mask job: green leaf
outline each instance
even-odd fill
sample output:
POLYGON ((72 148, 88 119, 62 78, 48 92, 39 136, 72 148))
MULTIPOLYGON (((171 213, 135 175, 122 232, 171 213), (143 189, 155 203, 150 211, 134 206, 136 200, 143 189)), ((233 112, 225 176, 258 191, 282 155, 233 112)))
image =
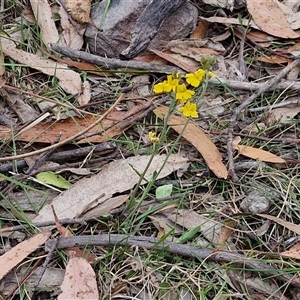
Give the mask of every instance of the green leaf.
POLYGON ((72 185, 65 179, 62 176, 58 175, 51 171, 47 171, 49 172, 42 172, 36 175, 36 177, 39 181, 43 183, 52 185, 59 188, 67 189, 71 187, 72 185))
POLYGON ((170 196, 172 192, 173 186, 172 184, 168 184, 168 185, 159 186, 156 190, 156 198, 159 199, 160 199, 170 196))

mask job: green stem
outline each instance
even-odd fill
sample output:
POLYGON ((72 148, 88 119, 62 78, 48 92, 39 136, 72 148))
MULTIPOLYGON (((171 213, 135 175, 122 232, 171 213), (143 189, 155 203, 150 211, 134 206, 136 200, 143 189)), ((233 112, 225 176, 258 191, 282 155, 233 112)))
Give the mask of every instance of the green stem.
MULTIPOLYGON (((173 114, 176 107, 176 102, 175 97, 171 97, 173 98, 163 122, 163 128, 159 142, 155 145, 154 150, 144 170, 140 176, 140 178, 131 194, 130 201, 133 201, 141 184, 144 179, 145 181, 145 175, 159 149, 165 140, 166 137, 169 130, 168 121, 171 115, 173 114)), ((142 204, 144 200, 153 186, 158 176, 164 167, 169 157, 173 152, 177 143, 178 143, 181 137, 182 133, 180 133, 175 142, 168 153, 166 158, 157 173, 156 172, 148 183, 136 206, 133 208, 126 221, 130 220, 129 224, 133 224, 135 221, 134 219, 136 218, 135 214, 142 204)), ((188 122, 187 118, 187 122, 183 130, 184 131, 186 126, 188 122)), ((136 232, 138 229, 138 225, 135 230, 136 232)))
POLYGON ((207 70, 205 74, 205 79, 202 85, 201 93, 200 94, 197 98, 197 107, 200 107, 203 101, 203 98, 207 90, 209 81, 209 73, 207 70))

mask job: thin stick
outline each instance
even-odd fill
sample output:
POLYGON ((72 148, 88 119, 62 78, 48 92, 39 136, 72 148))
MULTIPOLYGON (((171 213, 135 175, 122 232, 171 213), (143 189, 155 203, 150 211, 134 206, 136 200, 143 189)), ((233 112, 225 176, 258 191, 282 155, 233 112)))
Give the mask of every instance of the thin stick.
MULTIPOLYGON (((210 78, 208 83, 219 85, 225 85, 232 89, 239 90, 255 91, 260 89, 265 83, 266 82, 257 83, 259 82, 246 82, 230 80, 225 79, 221 78, 210 78)), ((279 82, 276 86, 276 90, 284 90, 288 88, 292 90, 300 90, 300 82, 287 80, 286 80, 279 82)))
POLYGON ((246 108, 259 96, 263 93, 275 86, 279 80, 286 76, 291 70, 299 64, 300 58, 298 58, 282 70, 279 74, 268 81, 243 102, 235 111, 231 117, 230 122, 228 129, 228 133, 227 150, 228 157, 229 175, 231 176, 232 180, 237 182, 238 178, 234 171, 233 152, 233 145, 232 147, 233 139, 233 132, 234 126, 237 121, 239 114, 246 108))
POLYGON ((81 136, 90 130, 94 127, 106 117, 116 106, 123 98, 123 94, 120 95, 120 96, 112 106, 92 124, 83 130, 76 134, 56 144, 46 147, 42 149, 38 150, 32 152, 8 157, 4 157, 0 158, 0 162, 10 161, 20 159, 31 156, 43 153, 57 148, 67 143, 71 142, 78 137, 81 136))
MULTIPOLYGON (((249 258, 237 252, 230 251, 218 251, 216 252, 212 249, 194 247, 194 246, 165 241, 153 237, 139 236, 129 236, 121 234, 100 234, 102 235, 86 236, 78 236, 58 239, 57 249, 63 249, 72 247, 100 246, 117 246, 115 245, 136 246, 153 250, 158 249, 162 249, 169 253, 185 256, 203 260, 208 260, 212 261, 234 263, 238 265, 258 271, 267 276, 277 276, 277 278, 299 288, 300 287, 300 283, 293 279, 293 276, 286 274, 282 271, 268 264, 255 261, 253 258, 249 258)), ((46 251, 51 249, 54 242, 50 240, 46 242, 46 251)))
MULTIPOLYGON (((29 225, 28 224, 18 225, 10 227, 5 227, 1 229, 0 228, 0 233, 16 231, 22 230, 35 227, 37 228, 40 227, 52 226, 56 224, 55 221, 48 221, 46 222, 39 222, 33 223, 29 225)), ((69 225, 79 224, 84 225, 86 224, 86 220, 81 218, 78 218, 74 219, 60 219, 59 222, 60 224, 69 225)))
POLYGON ((153 71, 161 73, 169 73, 181 71, 178 67, 169 66, 150 63, 132 60, 130 61, 123 61, 119 59, 113 58, 107 58, 92 54, 82 51, 75 50, 70 48, 61 46, 56 44, 51 44, 51 49, 56 52, 64 55, 73 59, 80 59, 84 61, 92 63, 98 66, 101 66, 110 69, 117 69, 121 68, 129 70, 138 70, 153 71))

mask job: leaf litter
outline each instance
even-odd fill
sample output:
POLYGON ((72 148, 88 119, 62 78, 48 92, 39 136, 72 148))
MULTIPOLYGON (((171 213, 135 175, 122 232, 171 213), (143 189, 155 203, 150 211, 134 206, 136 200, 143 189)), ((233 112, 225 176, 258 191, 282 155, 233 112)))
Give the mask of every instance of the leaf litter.
MULTIPOLYGON (((270 76, 275 76, 299 55, 299 7, 292 1, 189 1, 189 5, 198 6, 201 20, 188 35, 161 42, 164 48, 150 48, 131 62, 146 62, 164 68, 176 66, 179 72, 172 77, 178 79, 203 67, 203 56, 214 55, 215 63, 210 67, 217 77, 209 80, 207 91, 195 94, 206 102, 197 110, 198 120, 189 120, 178 112, 167 115, 172 95, 154 95, 150 92, 155 84, 165 79, 163 72, 147 72, 146 80, 140 81, 137 63, 137 70, 109 70, 105 64, 87 63, 80 52, 80 60, 52 55, 50 44, 57 44, 76 50, 83 50, 86 27, 92 26, 101 32, 97 24, 93 24, 90 1, 59 1, 52 3, 44 1, 33 1, 8 15, 9 22, 4 19, 6 35, 1 36, 1 95, 5 104, 0 110, 0 138, 2 142, 1 187, 1 228, 3 277, 5 298, 11 299, 15 289, 7 281, 20 263, 27 265, 33 255, 39 255, 38 248, 49 238, 51 229, 61 234, 60 239, 117 233, 133 237, 155 236, 164 241, 216 251, 212 258, 220 251, 243 254, 243 258, 266 263, 258 277, 259 266, 238 272, 228 264, 226 268, 216 263, 185 260, 185 254, 169 255, 166 247, 163 255, 154 248, 146 250, 142 247, 86 247, 95 253, 86 261, 86 253, 79 248, 67 250, 65 275, 59 291, 47 290, 59 299, 74 298, 87 299, 94 298, 139 297, 143 299, 173 299, 188 290, 189 299, 198 299, 197 291, 211 290, 200 297, 213 299, 237 292, 244 298, 296 299, 294 287, 299 288, 297 265, 299 254, 297 241, 299 205, 298 153, 299 137, 299 104, 293 97, 298 93, 299 68, 292 69, 286 77, 238 113, 234 124, 229 119, 255 89, 261 89, 270 76), (52 152, 76 151, 112 140, 117 144, 116 151, 98 155, 91 150, 82 156, 51 162, 52 152), (91 125, 111 107, 122 92, 126 95, 97 126, 75 140, 71 138, 91 125), (42 176, 42 181, 67 189, 57 195, 31 178, 42 176), (255 200, 265 198, 264 214, 257 214, 259 204, 255 200), (36 156, 29 155, 47 147, 53 145, 49 152, 36 156), (277 266, 270 282, 265 270, 277 266), (230 130, 236 139, 228 147, 227 138, 230 130), (295 268, 291 276, 284 270, 291 265, 295 268), (46 232, 29 238, 37 232, 33 228, 40 228, 46 232), (248 163, 246 168, 230 168, 241 163, 248 163), (201 287, 196 284, 199 278, 205 278, 201 287), (52 206, 57 215, 54 228, 52 206), (235 182, 232 171, 237 173, 239 182, 235 182), (18 23, 20 10, 23 24, 18 23), (70 224, 68 230, 60 221, 70 224), (149 131, 155 139, 147 139, 149 131), (272 259, 280 256, 281 263, 272 259), (16 260, 15 250, 21 255, 16 260), (46 192, 44 198, 38 192, 46 192), (107 282, 113 282, 107 289, 107 282), (58 143, 67 140, 68 144, 58 143)), ((22 284, 31 273, 51 274, 49 266, 42 265, 37 272, 22 270, 22 284)), ((107 0, 100 28, 107 26, 106 13, 114 3, 107 0)), ((29 286, 28 294, 35 293, 41 278, 32 277, 37 281, 29 286)), ((124 28, 115 28, 115 32, 121 36, 124 28)), ((231 258, 232 267, 239 263, 231 258)))

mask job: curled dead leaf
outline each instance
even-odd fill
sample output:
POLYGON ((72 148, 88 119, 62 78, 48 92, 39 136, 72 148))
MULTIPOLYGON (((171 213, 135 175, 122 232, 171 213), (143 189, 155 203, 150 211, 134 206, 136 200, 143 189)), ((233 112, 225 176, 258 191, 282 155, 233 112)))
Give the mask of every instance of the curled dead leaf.
POLYGON ((91 6, 91 2, 88 0, 66 0, 65 2, 65 6, 67 10, 70 14, 73 20, 74 20, 80 24, 88 23, 91 21, 90 16, 91 6))

